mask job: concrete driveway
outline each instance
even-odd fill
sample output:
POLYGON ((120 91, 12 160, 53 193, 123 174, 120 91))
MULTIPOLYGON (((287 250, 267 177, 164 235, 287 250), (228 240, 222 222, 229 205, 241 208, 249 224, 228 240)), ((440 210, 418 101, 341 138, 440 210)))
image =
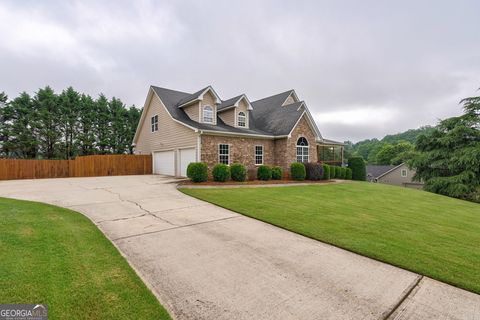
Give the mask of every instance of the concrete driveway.
POLYGON ((4 181, 0 182, 0 196, 44 202, 73 209, 88 216, 119 249, 175 319, 412 319, 480 319, 480 296, 473 294, 392 266, 375 261, 295 234, 186 196, 176 190, 175 180, 160 176, 124 176, 85 178, 4 181))

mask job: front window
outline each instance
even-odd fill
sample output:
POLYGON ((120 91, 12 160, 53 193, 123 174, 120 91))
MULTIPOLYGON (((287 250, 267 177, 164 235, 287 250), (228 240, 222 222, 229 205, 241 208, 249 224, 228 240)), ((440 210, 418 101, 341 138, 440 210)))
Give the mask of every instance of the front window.
POLYGON ((297 148, 296 146, 297 152, 296 151, 297 157, 297 162, 301 162, 305 163, 309 162, 309 151, 308 142, 305 137, 300 137, 297 141, 297 148))
POLYGON ((238 115, 238 126, 241 127, 246 127, 246 116, 244 112, 239 112, 238 115))
POLYGON ((219 144, 219 163, 226 164, 228 165, 230 163, 229 158, 229 149, 230 149, 228 144, 219 144))
POLYGON ((206 123, 213 123, 213 108, 210 106, 204 106, 203 109, 203 122, 206 123))
POLYGON ((406 169, 402 169, 401 172, 401 176, 403 177, 407 177, 407 170, 406 169))
POLYGON ((255 146, 255 164, 258 165, 262 165, 263 163, 263 146, 261 145, 257 145, 259 146, 255 146))
POLYGON ((151 131, 152 133, 158 131, 158 115, 156 115, 151 117, 151 131))

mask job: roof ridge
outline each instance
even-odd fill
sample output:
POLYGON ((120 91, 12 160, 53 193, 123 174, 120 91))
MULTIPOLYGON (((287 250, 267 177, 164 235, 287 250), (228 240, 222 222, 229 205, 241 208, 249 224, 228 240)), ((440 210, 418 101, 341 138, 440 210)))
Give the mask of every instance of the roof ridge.
POLYGON ((280 93, 265 97, 266 98, 257 99, 259 100, 252 101, 252 103, 258 102, 264 100, 278 96, 283 94, 290 93, 295 90, 293 89, 291 89, 280 93))

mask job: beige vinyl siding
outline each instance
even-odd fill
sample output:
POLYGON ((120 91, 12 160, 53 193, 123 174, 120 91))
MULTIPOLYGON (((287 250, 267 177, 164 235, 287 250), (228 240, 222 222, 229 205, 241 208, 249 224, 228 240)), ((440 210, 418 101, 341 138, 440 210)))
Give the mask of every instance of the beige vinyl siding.
POLYGON ((414 174, 415 176, 416 171, 412 169, 411 171, 406 164, 402 164, 402 165, 396 168, 384 175, 378 178, 377 182, 382 183, 400 186, 405 186, 421 188, 424 184, 413 180, 412 181, 414 174), (402 170, 406 170, 407 174, 407 177, 402 177, 402 170))
POLYGON ((232 108, 230 109, 225 111, 218 114, 219 116, 225 124, 232 126, 236 125, 235 124, 235 112, 236 108, 232 108))
POLYGON ((208 92, 204 94, 203 99, 200 103, 201 107, 200 116, 200 122, 203 122, 203 114, 202 109, 203 111, 203 106, 205 106, 207 105, 212 107, 214 111, 213 114, 214 123, 212 124, 216 125, 217 110, 217 106, 215 103, 215 98, 213 94, 209 91, 208 92))
POLYGON ((182 108, 186 112, 190 119, 194 120, 192 121, 200 122, 200 115, 199 106, 199 102, 190 105, 182 108))
POLYGON ((283 106, 286 105, 287 105, 297 102, 296 99, 295 99, 293 94, 290 94, 290 95, 286 100, 283 105, 283 106))
POLYGON ((146 108, 146 115, 141 126, 135 149, 135 154, 152 154, 150 152, 168 149, 175 149, 181 147, 196 146, 198 133, 191 129, 173 120, 167 112, 161 101, 156 94, 153 94, 151 99, 146 108), (158 114, 159 127, 157 132, 152 133, 150 125, 151 117, 158 114))

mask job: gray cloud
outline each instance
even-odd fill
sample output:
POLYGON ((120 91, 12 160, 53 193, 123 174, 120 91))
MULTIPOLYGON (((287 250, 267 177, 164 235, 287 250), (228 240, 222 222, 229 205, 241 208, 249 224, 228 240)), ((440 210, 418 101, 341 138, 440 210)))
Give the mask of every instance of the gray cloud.
POLYGON ((142 105, 149 85, 154 84, 189 92, 211 83, 223 98, 244 92, 253 100, 292 88, 306 101, 324 136, 340 140, 357 140, 369 137, 378 137, 427 124, 434 124, 438 119, 458 114, 462 108, 457 103, 463 97, 475 94, 480 84, 480 44, 478 37, 480 22, 477 17, 480 7, 479 1, 407 1, 397 2, 353 1, 244 1, 240 2, 222 1, 68 1, 3 1, 0 5, 0 89, 13 96, 24 90, 32 92, 48 84, 58 91, 70 85, 93 96, 100 92, 121 98, 128 104, 142 105))

